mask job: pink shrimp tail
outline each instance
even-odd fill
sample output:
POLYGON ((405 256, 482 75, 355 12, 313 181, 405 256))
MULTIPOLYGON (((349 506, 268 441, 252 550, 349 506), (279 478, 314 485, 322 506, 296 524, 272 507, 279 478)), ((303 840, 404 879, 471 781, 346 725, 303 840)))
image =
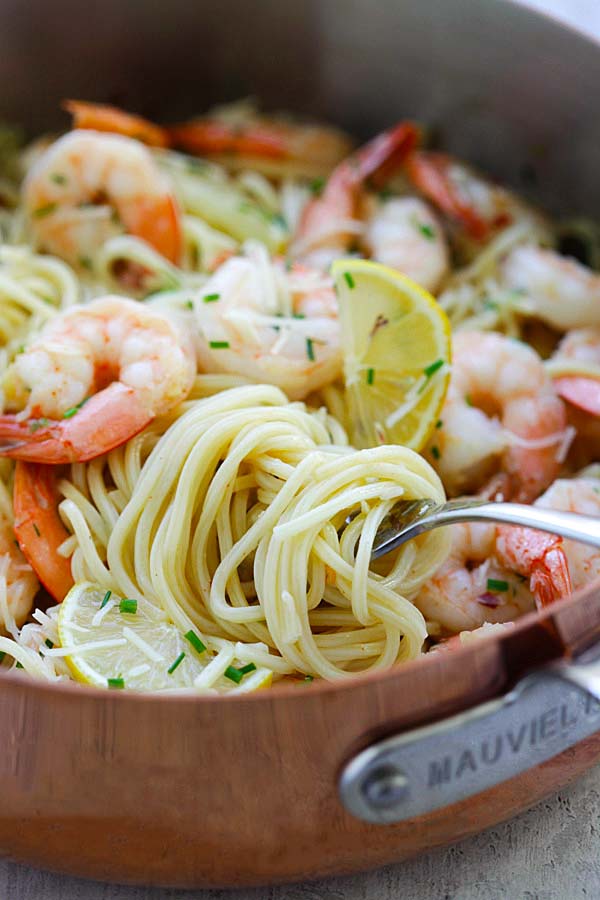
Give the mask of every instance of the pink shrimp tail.
POLYGON ((380 187, 397 171, 403 166, 418 142, 420 133, 416 125, 410 122, 403 122, 377 136, 336 167, 327 182, 321 196, 313 199, 304 210, 294 240, 302 242, 319 240, 323 231, 329 232, 332 217, 351 218, 354 214, 360 190, 365 181, 370 180, 374 187, 380 187))
POLYGON ((572 588, 567 559, 564 551, 560 546, 548 552, 532 572, 530 582, 530 588, 536 600, 537 607, 541 609, 561 599, 565 599, 571 596, 572 588))
POLYGON ((88 461, 124 443, 144 428, 155 417, 142 403, 136 391, 118 382, 113 382, 109 386, 93 396, 70 417, 62 420, 21 420, 11 414, 0 416, 0 456, 48 464, 64 464, 77 461, 83 462, 88 461))
POLYGON ((520 574, 530 578, 530 588, 540 609, 558 600, 570 597, 572 589, 568 563, 562 544, 562 538, 556 535, 544 533, 533 529, 508 526, 498 526, 496 548, 499 559, 502 563, 520 574))
POLYGON ((554 379, 553 384, 558 395, 573 405, 593 416, 600 417, 600 380, 581 376, 567 376, 554 379))

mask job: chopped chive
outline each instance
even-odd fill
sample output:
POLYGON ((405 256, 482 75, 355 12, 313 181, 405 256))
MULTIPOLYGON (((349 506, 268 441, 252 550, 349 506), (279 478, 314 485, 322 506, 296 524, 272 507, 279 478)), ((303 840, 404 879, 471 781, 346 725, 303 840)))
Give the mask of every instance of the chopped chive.
POLYGON ((354 289, 355 285, 355 282, 353 277, 351 273, 346 271, 345 273, 344 271, 344 278, 347 284, 350 289, 354 289))
POLYGON ((53 182, 60 185, 63 185, 67 183, 67 179, 66 176, 60 173, 53 173, 50 177, 53 182))
POLYGON ((293 313, 292 316, 295 319, 305 319, 306 317, 306 315, 302 313, 293 313))
POLYGON ((6 655, 6 652, 4 651, 0 651, 0 662, 1 664, 6 655))
POLYGON ((189 630, 184 636, 185 638, 199 654, 205 652, 207 648, 200 638, 196 634, 193 630, 189 630))
POLYGON ((45 641, 45 645, 50 649, 54 648, 54 644, 50 639, 46 639, 45 641))
POLYGON ((368 385, 373 385, 374 381, 375 372, 374 368, 368 368, 367 370, 366 377, 366 381, 368 385))
POLYGON ((249 663, 242 667, 238 668, 238 671, 243 675, 244 675, 256 670, 256 665, 252 662, 249 663))
POLYGON ((208 294, 203 296, 203 299, 202 297, 204 303, 208 303, 217 301, 221 298, 219 293, 211 293, 213 294, 208 294))
POLYGON ((325 177, 321 176, 316 177, 310 182, 309 187, 310 190, 313 195, 318 196, 321 194, 325 185, 325 177))
POLYGON ((100 609, 104 608, 108 602, 111 596, 112 592, 111 590, 107 590, 102 601, 100 605, 100 609))
POLYGON ((228 349, 230 345, 228 341, 209 341, 210 348, 215 349, 228 349))
POLYGON ((185 301, 186 308, 192 310, 193 310, 194 306, 193 301, 188 299, 188 300, 185 301))
POLYGON ((24 344, 20 344, 16 352, 16 354, 21 354, 25 352, 25 346, 24 344))
POLYGON ((310 361, 315 361, 314 344, 313 339, 307 336, 306 341, 306 350, 307 356, 310 361))
POLYGON ((436 422, 435 427, 437 429, 438 429, 442 428, 443 424, 443 420, 440 419, 436 422))
POLYGON ((379 190, 378 196, 380 200, 385 201, 391 198, 392 194, 392 193, 391 189, 387 188, 385 188, 380 191, 379 190))
POLYGON ((434 459, 439 460, 441 456, 441 453, 438 447, 434 445, 431 449, 432 457, 433 455, 434 459))
POLYGON ((109 689, 125 689, 125 684, 124 680, 121 676, 116 678, 107 678, 107 685, 109 689))
POLYGON ((49 203, 34 210, 32 214, 35 218, 42 218, 49 215, 55 211, 57 207, 57 203, 49 203))
POLYGON ((86 256, 80 256, 78 261, 81 266, 86 269, 91 270, 93 265, 91 258, 86 256))
POLYGON ((18 669, 22 669, 24 668, 22 664, 21 663, 17 661, 16 664, 16 668, 18 669))
POLYGON ((509 583, 507 581, 490 578, 487 581, 487 589, 491 591, 503 592, 508 591, 509 587, 509 583))
POLYGON ((120 613, 135 614, 137 613, 138 604, 137 600, 125 598, 120 601, 119 606, 120 613))
POLYGON ((238 684, 240 683, 243 677, 240 671, 236 668, 232 666, 228 666, 224 673, 224 677, 238 684))
POLYGON ((426 377, 429 378, 444 365, 444 359, 438 359, 423 370, 426 377))
POLYGON ((314 680, 314 676, 313 676, 309 674, 306 674, 303 680, 308 683, 312 682, 314 680))
POLYGON ((238 684, 240 683, 245 674, 246 674, 256 669, 255 663, 249 663, 243 667, 237 668, 232 666, 228 666, 224 673, 224 676, 238 684))
POLYGON ((173 673, 178 667, 184 659, 186 654, 182 651, 169 668, 168 671, 169 675, 173 673))
POLYGON ((86 397, 79 403, 72 407, 66 410, 63 414, 63 418, 70 418, 74 416, 83 406, 90 398, 86 397))
POLYGON ((430 225, 425 223, 419 223, 418 228, 421 233, 430 240, 433 240, 435 237, 435 232, 434 228, 430 225))
POLYGON ((271 222, 278 225, 284 229, 287 229, 287 223, 284 217, 280 213, 276 213, 271 215, 271 222))
POLYGON ((30 420, 29 425, 29 430, 33 433, 40 429, 40 428, 48 426, 49 422, 48 418, 40 418, 38 419, 34 419, 30 420))
POLYGON ((464 398, 467 405, 467 406, 472 407, 474 406, 471 396, 467 394, 464 398))
POLYGON ((41 533, 36 523, 34 521, 33 526, 34 530, 37 536, 40 537, 41 535, 41 533))

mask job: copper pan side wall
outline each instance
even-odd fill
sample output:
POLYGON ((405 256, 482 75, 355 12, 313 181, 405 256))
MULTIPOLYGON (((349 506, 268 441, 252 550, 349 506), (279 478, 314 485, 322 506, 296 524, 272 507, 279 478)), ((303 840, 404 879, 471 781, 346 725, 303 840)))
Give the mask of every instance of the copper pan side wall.
POLYGON ((600 758, 600 733, 547 763, 471 799, 393 827, 367 825, 344 812, 337 795, 337 774, 350 755, 373 739, 465 709, 505 690, 527 667, 584 642, 587 622, 600 622, 600 593, 593 591, 579 601, 563 603, 541 617, 530 615, 501 640, 487 640, 453 653, 436 654, 383 675, 371 676, 340 687, 324 685, 259 693, 234 700, 144 697, 38 684, 20 675, 0 677, 0 786, 0 854, 57 870, 109 880, 181 886, 254 884, 354 871, 412 855, 424 849, 457 840, 517 813, 575 777, 600 758))

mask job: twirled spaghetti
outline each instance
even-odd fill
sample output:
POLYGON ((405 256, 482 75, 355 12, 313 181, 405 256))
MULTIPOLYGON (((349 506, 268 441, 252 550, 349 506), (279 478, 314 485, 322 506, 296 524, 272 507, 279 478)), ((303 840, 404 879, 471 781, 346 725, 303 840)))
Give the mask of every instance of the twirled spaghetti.
POLYGON ((419 654, 426 632, 424 620, 410 599, 446 554, 446 539, 438 531, 401 550, 383 574, 368 569, 375 530, 396 499, 427 495, 441 500, 444 488, 428 465, 413 452, 396 446, 356 452, 344 444, 344 434, 336 423, 289 401, 276 387, 242 386, 190 403, 170 425, 163 420, 109 455, 85 465, 74 464, 70 476, 59 483, 64 499, 59 510, 75 536, 68 543, 75 580, 90 580, 123 596, 142 596, 161 607, 184 632, 193 626, 212 649, 222 649, 222 639, 237 642, 236 657, 282 674, 297 671, 334 679, 357 670, 381 667, 419 654))

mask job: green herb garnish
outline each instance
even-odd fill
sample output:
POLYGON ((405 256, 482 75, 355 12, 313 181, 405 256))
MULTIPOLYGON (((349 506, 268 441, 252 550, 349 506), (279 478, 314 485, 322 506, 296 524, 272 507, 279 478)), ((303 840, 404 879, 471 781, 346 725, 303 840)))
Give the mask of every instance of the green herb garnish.
POLYGON ((54 644, 50 639, 46 639, 45 641, 45 645, 50 649, 54 648, 54 644))
POLYGON ((45 427, 49 425, 49 420, 46 418, 40 418, 38 419, 33 419, 29 421, 29 430, 33 433, 40 429, 40 428, 45 427))
POLYGON ((306 350, 307 356, 310 361, 315 361, 314 344, 313 339, 307 336, 306 341, 306 350))
POLYGON ((426 377, 429 378, 444 365, 443 359, 438 359, 423 370, 426 377))
POLYGON ((430 225, 425 223, 418 223, 418 231, 431 241, 435 238, 435 232, 434 228, 430 225))
POLYGON ((104 608, 108 602, 111 596, 112 592, 111 590, 107 590, 102 601, 100 605, 100 609, 104 608))
POLYGON ((57 203, 49 203, 34 210, 32 214, 35 218, 42 218, 53 213, 57 207, 57 203))
POLYGON ((6 652, 4 651, 0 651, 0 663, 2 663, 6 655, 6 652))
POLYGON ((351 273, 346 271, 345 273, 344 271, 344 278, 347 284, 350 289, 354 289, 355 285, 355 282, 353 277, 351 273))
POLYGON ((375 372, 374 368, 368 368, 366 374, 366 383, 369 385, 373 385, 374 382, 375 372))
POLYGON ((211 293, 213 294, 208 294, 203 296, 203 299, 202 297, 204 303, 208 303, 217 301, 221 298, 219 293, 211 293))
POLYGON ((124 680, 121 676, 116 678, 107 678, 107 685, 109 689, 125 689, 125 684, 124 680))
POLYGON ((192 310, 193 310, 194 306, 193 301, 188 299, 188 300, 185 301, 185 305, 187 309, 192 310))
POLYGON ((509 587, 509 583, 507 581, 490 578, 487 581, 487 590, 491 591, 504 592, 508 591, 509 587))
POLYGON ((89 397, 86 397, 79 403, 72 407, 66 410, 63 414, 63 418, 66 419, 73 417, 84 405, 89 399, 89 397))
POLYGON ((434 459, 439 460, 441 456, 441 453, 438 447, 434 445, 431 449, 432 457, 433 455, 434 459))
POLYGON ((36 523, 34 521, 33 526, 33 528, 37 536, 40 537, 41 535, 41 533, 36 523))
POLYGON ((206 651, 206 646, 193 630, 189 630, 184 636, 185 638, 198 653, 200 654, 206 651))
POLYGON ((132 614, 137 614, 138 600, 125 598, 120 601, 119 605, 119 609, 121 613, 132 614))
POLYGON ((60 185, 63 185, 67 183, 67 179, 66 176, 60 173, 53 173, 50 177, 53 182, 60 185))
POLYGON ((227 349, 230 347, 230 343, 227 341, 209 341, 209 345, 211 349, 227 349))
POLYGON ((228 666, 224 673, 224 677, 228 678, 238 684, 240 683, 244 675, 256 669, 255 663, 249 663, 243 667, 237 668, 232 666, 228 666))
POLYGON ((80 266, 86 269, 91 270, 93 266, 91 258, 86 256, 80 256, 78 261, 79 261, 80 266))
POLYGON ((318 176, 313 179, 309 184, 309 188, 312 194, 318 197, 322 192, 326 182, 325 178, 322 176, 318 176))
POLYGON ((440 419, 436 422, 435 427, 437 429, 441 429, 443 425, 443 420, 440 419))
POLYGON ((173 673, 178 667, 184 659, 186 654, 182 651, 169 668, 168 671, 169 675, 173 673))

